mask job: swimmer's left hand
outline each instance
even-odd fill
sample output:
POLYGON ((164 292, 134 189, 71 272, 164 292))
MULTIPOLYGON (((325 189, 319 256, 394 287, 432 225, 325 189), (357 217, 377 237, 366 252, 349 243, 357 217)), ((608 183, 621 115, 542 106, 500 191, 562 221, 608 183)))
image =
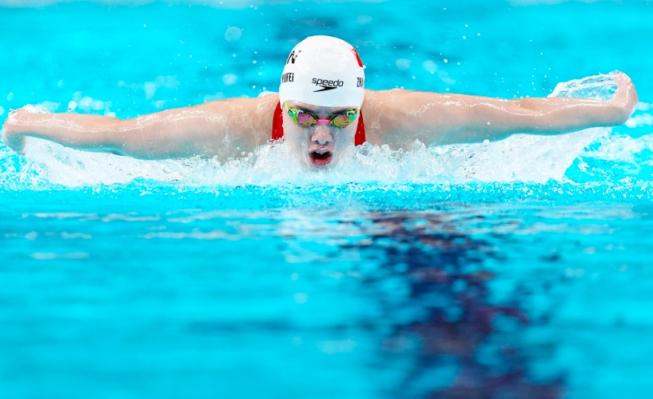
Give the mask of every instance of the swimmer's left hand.
POLYGON ((613 77, 617 85, 617 90, 614 96, 610 102, 613 105, 618 108, 620 123, 625 122, 632 113, 638 101, 638 97, 636 89, 630 77, 622 72, 614 72, 613 77))
POLYGON ((2 140, 6 146, 7 146, 18 153, 22 154, 24 150, 24 136, 17 134, 13 134, 7 131, 3 131, 2 136, 2 140))

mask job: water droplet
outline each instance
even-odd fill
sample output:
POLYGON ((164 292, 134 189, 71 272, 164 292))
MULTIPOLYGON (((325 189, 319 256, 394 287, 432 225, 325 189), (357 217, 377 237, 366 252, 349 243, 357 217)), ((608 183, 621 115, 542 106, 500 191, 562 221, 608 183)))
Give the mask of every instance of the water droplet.
POLYGON ((226 73, 228 74, 224 74, 222 78, 224 84, 227 85, 232 85, 236 83, 238 79, 237 75, 236 75, 232 73, 226 73))
POLYGON ((225 31, 224 35, 224 39, 228 42, 234 42, 240 40, 242 36, 242 29, 238 27, 233 26, 229 26, 225 31))

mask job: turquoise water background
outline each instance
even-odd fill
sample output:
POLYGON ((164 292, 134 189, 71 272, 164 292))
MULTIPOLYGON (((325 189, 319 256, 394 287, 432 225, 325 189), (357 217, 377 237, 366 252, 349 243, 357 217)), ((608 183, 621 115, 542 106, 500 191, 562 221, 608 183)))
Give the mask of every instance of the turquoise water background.
POLYGON ((638 88, 641 103, 626 124, 555 137, 518 136, 496 143, 430 148, 419 146, 404 152, 367 147, 329 173, 312 173, 290 167, 284 150, 266 147, 241 159, 138 161, 107 154, 85 153, 37 140, 28 141, 24 157, 0 147, 0 398, 209 398, 222 397, 589 398, 644 397, 653 393, 653 344, 648 338, 653 327, 653 274, 649 265, 653 249, 653 50, 652 2, 541 2, 524 0, 445 2, 144 2, 140 4, 0 2, 0 124, 12 110, 29 104, 51 111, 89 113, 127 117, 234 96, 256 96, 265 91, 275 91, 282 63, 293 44, 308 34, 333 34, 354 43, 365 62, 369 89, 398 87, 509 98, 550 95, 609 97, 610 80, 578 85, 569 81, 616 70, 628 72, 638 88))

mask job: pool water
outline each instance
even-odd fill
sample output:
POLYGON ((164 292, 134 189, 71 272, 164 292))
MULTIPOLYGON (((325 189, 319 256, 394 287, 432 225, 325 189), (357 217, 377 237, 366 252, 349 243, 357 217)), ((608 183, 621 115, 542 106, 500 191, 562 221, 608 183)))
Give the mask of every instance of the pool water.
POLYGON ((428 148, 417 143, 406 152, 366 145, 332 170, 315 173, 296 168, 283 147, 265 147, 238 159, 135 160, 110 154, 86 153, 31 139, 22 157, 0 146, 0 398, 214 398, 218 397, 405 398, 590 398, 645 397, 653 393, 653 344, 649 338, 653 325, 653 132, 652 3, 500 1, 432 2, 216 2, 120 3, 0 1, 0 124, 12 109, 28 104, 53 112, 69 111, 126 117, 233 96, 252 96, 275 90, 283 60, 295 41, 315 33, 338 35, 354 43, 366 64, 369 89, 398 87, 509 98, 546 95, 608 98, 614 88, 607 73, 622 69, 633 78, 642 101, 624 126, 591 129, 555 137, 517 135, 499 142, 428 148))

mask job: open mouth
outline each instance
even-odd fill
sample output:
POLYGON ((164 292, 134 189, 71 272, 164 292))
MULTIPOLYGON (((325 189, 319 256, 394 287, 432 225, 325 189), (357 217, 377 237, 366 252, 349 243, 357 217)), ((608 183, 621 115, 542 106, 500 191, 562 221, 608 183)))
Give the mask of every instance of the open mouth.
POLYGON ((332 153, 328 151, 321 153, 316 151, 312 151, 309 153, 309 157, 313 165, 320 166, 324 166, 331 162, 332 158, 332 153))

